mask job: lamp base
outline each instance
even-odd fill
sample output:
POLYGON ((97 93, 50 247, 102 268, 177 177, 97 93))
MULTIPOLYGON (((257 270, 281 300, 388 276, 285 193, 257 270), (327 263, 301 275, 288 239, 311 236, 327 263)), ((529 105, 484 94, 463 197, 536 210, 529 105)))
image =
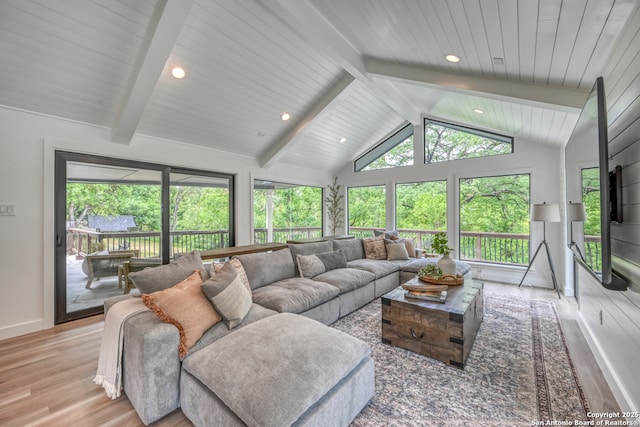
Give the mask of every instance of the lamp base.
POLYGON ((560 300, 561 296, 557 283, 554 266, 551 258, 549 248, 546 240, 540 241, 540 243, 533 257, 530 262, 524 275, 519 285, 520 288, 524 280, 542 247, 544 246, 546 253, 547 259, 550 267, 552 278, 553 284, 553 288, 557 293, 560 300))

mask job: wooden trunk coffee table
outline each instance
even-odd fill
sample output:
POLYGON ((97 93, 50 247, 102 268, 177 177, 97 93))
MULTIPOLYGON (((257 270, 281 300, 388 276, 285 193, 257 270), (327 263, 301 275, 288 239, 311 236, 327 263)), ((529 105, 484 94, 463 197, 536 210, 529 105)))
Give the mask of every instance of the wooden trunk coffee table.
POLYGON ((483 282, 470 280, 459 286, 449 286, 446 303, 431 302, 407 297, 405 290, 399 287, 382 296, 382 343, 403 348, 444 362, 452 366, 463 369, 474 342, 475 337, 483 318, 483 282))

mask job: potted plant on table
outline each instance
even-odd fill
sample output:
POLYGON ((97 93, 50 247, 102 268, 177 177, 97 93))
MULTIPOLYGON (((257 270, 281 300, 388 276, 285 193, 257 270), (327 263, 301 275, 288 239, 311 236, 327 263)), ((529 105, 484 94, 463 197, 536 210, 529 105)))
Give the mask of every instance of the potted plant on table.
POLYGON ((438 261, 438 266, 442 272, 443 275, 449 275, 456 276, 456 265, 455 261, 448 255, 454 250, 448 246, 448 239, 446 233, 442 232, 434 235, 431 247, 433 251, 442 256, 438 261))

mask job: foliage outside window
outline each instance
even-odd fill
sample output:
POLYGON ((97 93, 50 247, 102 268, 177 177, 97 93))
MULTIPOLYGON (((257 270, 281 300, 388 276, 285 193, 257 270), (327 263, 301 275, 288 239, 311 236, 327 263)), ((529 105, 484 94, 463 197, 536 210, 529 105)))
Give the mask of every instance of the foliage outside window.
POLYGON ((395 188, 396 202, 396 228, 400 230, 403 237, 412 237, 417 247, 426 248, 430 247, 432 236, 438 231, 447 231, 447 181, 433 181, 431 182, 421 182, 396 184, 395 188))
POLYGON ((412 124, 408 124, 398 131, 378 144, 354 162, 355 171, 365 171, 413 165, 414 161, 414 150, 413 141, 414 135, 413 130, 414 128, 412 124))
POLYGON ((322 188, 258 180, 254 180, 254 243, 279 242, 284 243, 288 240, 322 236, 323 193, 322 188))
POLYGON ((588 265, 598 272, 602 271, 601 260, 602 260, 601 251, 600 192, 600 184, 599 169, 595 167, 582 169, 581 173, 582 189, 582 195, 586 213, 586 219, 583 224, 584 228, 584 240, 585 260, 588 265))
POLYGON ((513 153, 513 138, 456 125, 425 119, 424 126, 425 164, 455 160, 513 153))
POLYGON ((384 229, 386 226, 386 195, 385 186, 382 185, 378 186, 356 187, 348 188, 347 199, 348 197, 348 214, 349 228, 348 233, 357 237, 371 237, 373 234, 373 229, 384 229))
POLYGON ((530 174, 459 179, 460 215, 460 259, 510 264, 528 265, 529 260, 529 217, 530 195, 530 174))
POLYGON ((207 176, 172 173, 170 191, 170 216, 171 250, 172 255, 193 250, 204 250, 229 246, 230 202, 228 179, 207 176))

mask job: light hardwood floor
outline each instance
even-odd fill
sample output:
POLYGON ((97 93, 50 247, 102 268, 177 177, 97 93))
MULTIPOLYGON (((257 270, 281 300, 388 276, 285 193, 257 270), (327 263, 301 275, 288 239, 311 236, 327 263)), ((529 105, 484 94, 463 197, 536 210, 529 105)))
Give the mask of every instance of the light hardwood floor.
MULTIPOLYGON (((6 340, 0 342, 0 426, 143 426, 125 395, 113 401, 107 398, 102 389, 92 382, 96 370, 103 322, 103 315, 59 325, 52 329, 6 340)), ((593 412, 618 412, 619 408, 576 322, 577 303, 574 298, 563 297, 560 301, 554 291, 485 282, 485 294, 501 294, 550 300, 555 302, 572 357, 593 412)), ((153 425, 159 426, 192 426, 185 416, 178 410, 153 425)))

